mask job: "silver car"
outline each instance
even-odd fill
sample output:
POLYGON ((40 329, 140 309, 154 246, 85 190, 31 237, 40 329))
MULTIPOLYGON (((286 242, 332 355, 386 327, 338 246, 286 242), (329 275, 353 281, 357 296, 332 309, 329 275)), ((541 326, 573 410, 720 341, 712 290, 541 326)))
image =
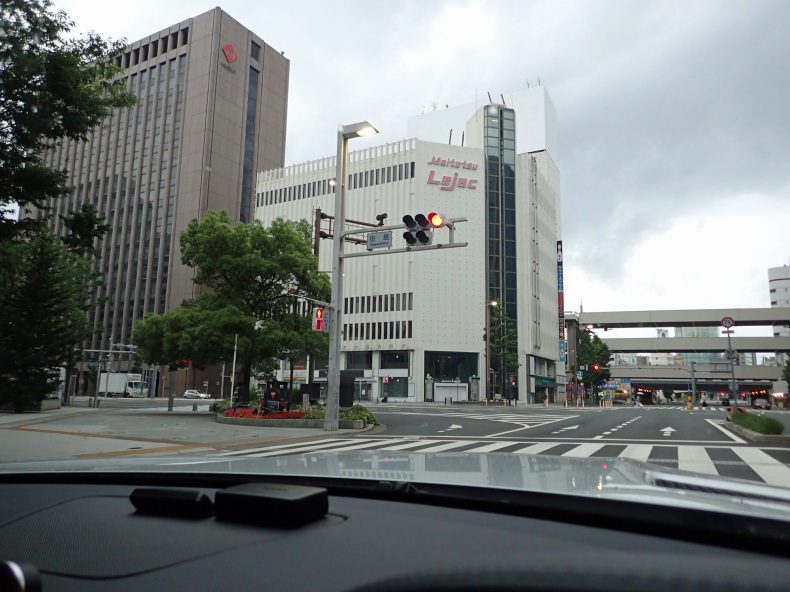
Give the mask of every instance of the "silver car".
POLYGON ((198 391, 194 389, 189 389, 184 392, 183 398, 188 399, 206 399, 210 398, 210 395, 204 392, 198 391))

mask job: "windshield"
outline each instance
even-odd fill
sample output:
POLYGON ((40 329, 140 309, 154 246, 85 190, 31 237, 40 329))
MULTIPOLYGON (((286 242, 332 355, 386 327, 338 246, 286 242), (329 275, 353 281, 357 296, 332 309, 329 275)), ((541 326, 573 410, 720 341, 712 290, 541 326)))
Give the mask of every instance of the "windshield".
POLYGON ((291 4, 267 8, 266 19, 240 0, 199 15, 189 3, 174 2, 169 21, 118 19, 111 5, 62 0, 36 14, 54 23, 61 8, 77 25, 44 35, 20 8, 5 7, 0 102, 3 211, 2 260, 20 263, 1 270, 0 460, 8 471, 18 462, 51 461, 65 469, 73 461, 158 462, 175 457, 198 463, 275 459, 258 470, 320 468, 339 477, 550 491, 558 495, 608 495, 666 503, 693 489, 714 507, 742 497, 758 513, 790 490, 790 234, 782 229, 790 214, 787 95, 790 5, 781 1, 676 3, 605 0, 596 3, 464 2, 349 4, 354 28, 331 42, 310 32, 350 28, 332 3, 316 3, 295 18, 291 4), (100 80, 74 97, 49 77, 47 54, 87 50, 72 36, 90 31, 125 43, 103 45, 108 67, 96 67, 98 55, 84 54, 66 80, 100 80), (31 167, 65 172, 41 185, 30 180, 31 167), (72 113, 85 114, 83 130, 64 125, 72 113), (83 96, 101 90, 107 100, 98 107, 83 96))

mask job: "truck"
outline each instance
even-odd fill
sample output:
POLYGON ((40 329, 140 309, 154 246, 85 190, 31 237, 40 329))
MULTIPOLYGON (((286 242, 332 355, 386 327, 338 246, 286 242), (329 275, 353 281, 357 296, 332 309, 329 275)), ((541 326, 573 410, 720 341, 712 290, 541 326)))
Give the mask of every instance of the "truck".
POLYGON ((141 374, 137 373, 109 372, 111 373, 101 373, 99 383, 99 396, 114 397, 148 397, 148 386, 143 383, 141 374))

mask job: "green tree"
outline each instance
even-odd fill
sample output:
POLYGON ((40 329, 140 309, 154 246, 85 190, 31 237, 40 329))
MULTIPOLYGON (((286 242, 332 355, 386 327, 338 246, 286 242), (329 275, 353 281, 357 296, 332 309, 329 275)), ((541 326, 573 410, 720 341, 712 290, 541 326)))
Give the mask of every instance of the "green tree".
POLYGON ((233 359, 234 336, 238 334, 238 356, 242 376, 241 385, 248 385, 254 367, 271 367, 271 360, 284 350, 301 353, 325 353, 328 341, 310 330, 310 320, 295 309, 295 302, 299 297, 326 300, 332 287, 326 275, 317 271, 317 262, 311 247, 311 226, 307 221, 289 222, 278 218, 267 229, 258 223, 233 225, 227 212, 210 212, 201 220, 193 220, 180 236, 182 262, 196 269, 195 283, 208 289, 197 297, 162 315, 150 315, 136 325, 131 341, 140 347, 136 354, 145 361, 173 366, 178 360, 189 359, 199 368, 233 359))
MULTIPOLYGON (((504 382, 511 374, 515 374, 520 366, 518 352, 518 335, 511 320, 502 306, 491 306, 490 311, 490 329, 491 333, 490 352, 491 358, 490 367, 497 378, 490 383, 494 386, 494 392, 506 393, 509 399, 510 388, 505 388, 511 386, 512 382, 504 382)), ((489 336, 484 333, 483 340, 487 341, 489 336)))
POLYGON ((598 386, 607 382, 611 376, 610 370, 607 367, 612 356, 611 350, 606 345, 597 335, 593 334, 592 338, 587 331, 581 331, 579 337, 579 342, 577 352, 577 358, 580 366, 587 365, 587 370, 584 371, 582 380, 588 388, 590 393, 594 393, 598 386), (593 365, 599 365, 599 371, 593 369, 593 365))
POLYGON ((789 355, 784 366, 782 374, 782 380, 784 380, 788 385, 790 388, 790 357, 789 355))
POLYGON ((7 404, 11 401, 19 412, 27 401, 36 402, 55 390, 59 381, 59 368, 74 365, 78 355, 75 346, 91 335, 92 331, 86 314, 88 294, 94 287, 85 281, 90 275, 90 260, 65 249, 56 238, 45 232, 36 232, 23 241, 0 241, 0 258, 5 262, 0 268, 0 377, 0 403, 7 404))
POLYGON ((65 138, 82 140, 117 108, 133 105, 136 99, 128 90, 114 59, 124 51, 124 41, 105 41, 94 33, 79 37, 67 37, 74 25, 63 12, 55 12, 49 0, 0 0, 0 129, 0 240, 14 239, 21 231, 29 231, 38 226, 38 220, 22 217, 18 220, 2 214, 12 212, 18 205, 24 214, 32 206, 43 208, 48 199, 62 197, 71 193, 67 172, 49 169, 42 160, 43 151, 65 138))

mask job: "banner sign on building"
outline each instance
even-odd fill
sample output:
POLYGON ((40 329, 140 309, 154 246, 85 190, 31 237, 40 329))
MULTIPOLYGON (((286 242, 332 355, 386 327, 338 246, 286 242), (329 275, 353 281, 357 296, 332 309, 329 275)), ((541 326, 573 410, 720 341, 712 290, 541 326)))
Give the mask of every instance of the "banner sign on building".
POLYGON ((564 361, 564 346, 565 334, 564 311, 563 261, 562 241, 557 241, 557 257, 558 297, 558 331, 561 344, 561 357, 560 361, 564 361))

